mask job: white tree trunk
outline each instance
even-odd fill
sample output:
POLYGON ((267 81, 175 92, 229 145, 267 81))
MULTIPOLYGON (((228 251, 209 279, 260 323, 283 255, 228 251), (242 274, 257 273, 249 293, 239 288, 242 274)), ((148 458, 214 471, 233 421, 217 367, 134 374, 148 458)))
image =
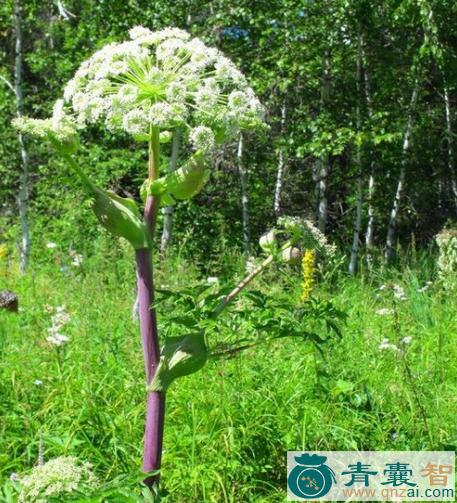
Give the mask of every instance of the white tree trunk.
MULTIPOLYGON (((360 144, 357 148, 356 162, 358 173, 358 177, 356 183, 356 208, 354 221, 353 240, 349 265, 349 273, 354 276, 357 272, 358 260, 358 254, 360 235, 361 230, 362 210, 363 197, 362 188, 362 154, 360 144)), ((358 38, 357 61, 356 82, 357 96, 356 125, 357 133, 360 133, 361 129, 361 77, 362 55, 362 38, 360 34, 358 38)))
MULTIPOLYGON (((21 229, 21 239, 19 247, 20 255, 20 269, 21 273, 25 273, 28 263, 30 244, 30 232, 28 220, 29 186, 29 157, 23 135, 19 132, 18 137, 21 159, 21 169, 19 177, 19 187, 17 197, 21 229)), ((16 99, 16 113, 17 117, 21 117, 23 113, 22 71, 23 63, 22 42, 21 7, 20 0, 14 0, 14 12, 15 54, 14 79, 14 91, 16 99)))
POLYGON ((371 267, 372 263, 372 255, 373 243, 374 231, 375 213, 373 203, 373 199, 375 188, 374 168, 374 164, 372 161, 370 168, 370 174, 368 182, 368 192, 367 196, 368 204, 368 220, 366 233, 365 238, 365 244, 366 248, 367 260, 368 267, 371 267))
POLYGON ((452 195, 454 199, 454 203, 457 211, 457 184, 454 163, 454 155, 452 139, 453 132, 452 127, 452 122, 451 109, 449 95, 449 91, 447 85, 444 88, 445 111, 446 119, 447 141, 448 149, 448 170, 450 178, 451 184, 451 189, 452 195))
POLYGON ((358 252, 362 218, 362 205, 363 201, 362 188, 362 180, 360 176, 356 183, 356 209, 354 222, 353 241, 351 250, 351 254, 349 266, 349 272, 351 275, 355 275, 357 271, 358 259, 358 252))
MULTIPOLYGON (((328 154, 323 154, 319 160, 317 174, 318 178, 316 191, 319 195, 317 211, 317 221, 319 230, 324 234, 326 230, 328 209, 327 188, 327 180, 329 173, 329 159, 328 154)), ((330 55, 327 51, 324 61, 324 67, 323 80, 321 90, 321 106, 324 109, 329 100, 331 83, 330 76, 330 55)))
POLYGON ((407 156, 410 146, 410 139, 413 126, 413 122, 419 86, 417 78, 416 79, 413 90, 409 107, 408 114, 407 123, 403 139, 401 165, 400 172, 395 195, 389 221, 386 242, 385 258, 388 263, 393 258, 394 252, 394 245, 396 225, 400 206, 404 183, 407 163, 407 156))
POLYGON ((247 171, 243 162, 243 135, 241 132, 239 136, 237 155, 238 169, 240 178, 242 210, 242 220, 243 236, 244 250, 247 257, 250 254, 251 248, 249 221, 249 201, 247 189, 247 171))
MULTIPOLYGON (((278 163, 277 176, 275 188, 274 199, 274 211, 277 216, 281 213, 281 194, 284 176, 287 167, 285 163, 285 155, 284 148, 280 147, 278 155, 278 163)), ((284 133, 285 128, 286 112, 286 105, 284 99, 281 109, 281 120, 280 131, 281 137, 284 133)))
MULTIPOLYGON (((372 264, 372 254, 374 234, 375 212, 373 204, 373 200, 375 189, 375 164, 373 160, 371 160, 370 167, 370 173, 368 182, 367 207, 368 218, 366 234, 365 235, 366 257, 368 267, 371 268, 372 264)), ((361 49, 364 69, 364 84, 365 96, 367 107, 367 113, 371 121, 373 115, 373 111, 370 81, 367 65, 364 47, 363 44, 361 49)))
MULTIPOLYGON (((164 221, 162 234, 161 239, 161 253, 165 252, 170 243, 172 239, 173 215, 173 206, 166 206, 163 211, 164 211, 164 221)), ((168 171, 170 173, 176 170, 179 155, 180 141, 180 132, 176 131, 173 137, 172 144, 172 148, 170 161, 168 171)))

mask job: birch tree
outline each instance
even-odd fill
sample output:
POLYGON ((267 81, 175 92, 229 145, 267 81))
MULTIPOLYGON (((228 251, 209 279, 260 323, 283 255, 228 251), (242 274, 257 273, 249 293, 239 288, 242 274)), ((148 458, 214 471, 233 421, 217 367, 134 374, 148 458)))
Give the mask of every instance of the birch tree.
MULTIPOLYGON (((19 246, 20 256, 20 269, 22 273, 25 273, 28 263, 30 246, 30 232, 28 218, 29 190, 30 177, 29 176, 29 157, 25 141, 22 132, 18 131, 18 140, 20 152, 21 166, 19 177, 19 188, 17 196, 21 231, 21 237, 19 246)), ((23 72, 23 45, 22 22, 22 8, 20 0, 14 0, 14 8, 13 17, 15 44, 14 85, 14 92, 16 100, 16 114, 17 118, 21 118, 23 114, 24 103, 22 86, 23 86, 22 76, 23 72)))
POLYGON ((404 186, 407 163, 407 156, 409 151, 415 111, 416 107, 419 88, 419 80, 416 78, 413 85, 413 89, 407 113, 407 121, 403 137, 401 156, 401 166, 392 207, 390 214, 388 225, 386 241, 385 259, 388 262, 392 260, 394 253, 395 232, 398 218, 400 205, 404 186))
POLYGON ((450 179, 451 191, 453 198, 455 207, 457 212, 457 185, 454 162, 453 137, 453 129, 452 122, 451 107, 449 95, 449 90, 446 84, 444 86, 444 93, 445 113, 446 121, 447 143, 447 151, 448 155, 447 159, 448 165, 448 171, 450 179))
MULTIPOLYGON (((375 210, 373 202, 373 199, 375 191, 375 162, 372 154, 370 164, 370 168, 368 181, 367 202, 367 217, 368 215, 367 227, 365 236, 366 258, 368 267, 371 267, 372 263, 372 257, 374 233, 375 215, 375 210)), ((365 97, 368 117, 371 123, 372 122, 373 116, 373 109, 371 88, 369 71, 367 65, 367 60, 363 43, 361 49, 362 54, 364 81, 364 85, 365 97)))
MULTIPOLYGON (((329 157, 328 153, 323 153, 318 161, 316 194, 318 194, 317 219, 319 230, 324 234, 326 230, 328 206, 327 191, 327 180, 329 173, 329 157)), ((330 97, 331 78, 330 73, 331 64, 330 59, 330 52, 328 49, 325 53, 321 92, 321 105, 322 109, 325 109, 330 97)))
POLYGON ((251 249, 250 233, 249 224, 249 201, 247 185, 247 171, 243 161, 243 143, 244 145, 243 133, 240 133, 238 140, 237 157, 238 169, 240 180, 242 211, 242 221, 243 235, 244 251, 246 256, 250 255, 251 249))
MULTIPOLYGON (((274 211, 277 216, 281 213, 281 193, 282 189, 283 181, 287 167, 285 163, 285 153, 283 145, 280 145, 278 152, 278 163, 274 199, 274 211)), ((285 99, 282 103, 281 110, 280 135, 282 136, 285 130, 286 112, 286 104, 285 99)))

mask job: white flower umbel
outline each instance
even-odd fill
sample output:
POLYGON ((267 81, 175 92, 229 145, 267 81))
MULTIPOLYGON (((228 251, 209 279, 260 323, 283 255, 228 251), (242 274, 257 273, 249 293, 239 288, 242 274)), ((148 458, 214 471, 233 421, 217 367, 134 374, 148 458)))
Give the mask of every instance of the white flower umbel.
POLYGON ((65 87, 62 99, 56 103, 53 118, 39 121, 24 118, 15 123, 24 131, 41 136, 49 136, 62 140, 74 135, 78 129, 93 123, 103 123, 110 131, 130 134, 142 142, 149 135, 152 127, 162 130, 179 129, 196 148, 208 153, 212 151, 215 144, 236 136, 241 129, 249 129, 261 124, 263 119, 263 108, 242 74, 229 59, 216 49, 208 47, 200 40, 179 29, 169 28, 155 32, 139 25, 129 31, 131 40, 125 42, 108 44, 82 63, 74 76, 65 87))
POLYGON ((382 316, 386 316, 390 315, 394 313, 393 309, 387 308, 381 308, 376 311, 376 314, 382 316))
POLYGON ((386 337, 380 344, 378 347, 378 349, 383 350, 389 350, 397 353, 401 352, 400 348, 399 348, 394 344, 390 343, 388 339, 386 337))
POLYGON ((396 284, 394 284, 393 287, 393 294, 396 299, 402 301, 407 300, 407 297, 404 290, 400 285, 396 284))
POLYGON ((98 482, 92 471, 92 465, 88 463, 79 464, 76 458, 72 457, 59 457, 46 462, 45 464, 34 467, 30 473, 26 475, 17 477, 21 491, 19 497, 19 502, 23 503, 35 501, 40 502, 44 502, 57 497, 59 501, 65 501, 69 494, 77 490, 86 490, 97 486, 98 482))
POLYGON ((199 126, 191 130, 190 138, 195 150, 199 150, 205 153, 209 153, 214 149, 215 145, 215 138, 213 133, 211 129, 205 126, 199 126))
POLYGON ((59 347, 63 345, 69 341, 69 337, 61 333, 62 328, 69 323, 71 318, 69 314, 65 311, 65 306, 57 306, 54 313, 51 318, 51 327, 47 329, 50 335, 46 339, 48 343, 54 346, 59 347))

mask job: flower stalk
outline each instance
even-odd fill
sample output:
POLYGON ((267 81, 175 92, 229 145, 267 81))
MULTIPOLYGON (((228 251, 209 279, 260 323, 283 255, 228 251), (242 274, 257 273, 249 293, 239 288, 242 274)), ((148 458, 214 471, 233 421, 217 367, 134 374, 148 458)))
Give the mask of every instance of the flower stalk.
MULTIPOLYGON (((146 379, 146 385, 150 384, 154 376, 160 360, 160 349, 156 313, 154 306, 154 289, 152 255, 151 246, 136 250, 137 282, 140 330, 143 348, 146 379)), ((145 484, 151 488, 158 484, 161 461, 164 428, 165 406, 165 393, 157 391, 148 391, 147 397, 143 461, 143 472, 152 474, 145 479, 145 484)), ((148 174, 148 180, 152 182, 157 179, 160 154, 159 129, 151 127, 149 143, 148 174)), ((154 235, 158 204, 158 197, 147 195, 144 211, 144 219, 151 243, 154 235)))

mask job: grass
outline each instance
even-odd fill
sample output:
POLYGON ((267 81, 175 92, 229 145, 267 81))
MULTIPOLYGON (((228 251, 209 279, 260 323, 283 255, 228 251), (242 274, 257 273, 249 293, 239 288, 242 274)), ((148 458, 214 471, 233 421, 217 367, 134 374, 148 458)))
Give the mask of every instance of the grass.
MULTIPOLYGON (((372 274, 353 279, 340 272, 320 284, 315 295, 331 300, 348 315, 341 340, 334 338, 323 346, 322 354, 310 343, 289 339, 255 348, 218 362, 212 361, 200 372, 176 382, 168 393, 163 474, 163 486, 169 503, 235 502, 269 503, 285 501, 286 450, 424 450, 455 449, 457 438, 455 417, 457 382, 456 356, 457 306, 436 284, 422 294, 417 290, 433 277, 429 261, 372 274), (407 335, 413 337, 404 354, 378 348, 384 337, 396 344, 407 335), (388 290, 378 290, 381 284, 396 282, 404 287, 408 300, 395 302, 388 290), (375 313, 382 308, 394 309, 394 314, 383 316, 375 313)), ((0 310, 0 475, 5 485, 11 474, 25 472, 37 462, 40 441, 47 459, 67 454, 92 462, 99 479, 133 494, 81 501, 134 501, 141 462, 144 406, 143 364, 137 324, 131 314, 134 291, 134 274, 129 255, 120 250, 86 259, 81 269, 61 269, 66 259, 55 252, 23 278, 5 264, 0 270, 0 289, 9 288, 19 293, 21 310, 17 315, 0 310), (65 305, 72 318, 65 330, 71 341, 58 352, 45 342, 51 318, 44 305, 65 305)), ((199 280, 199 273, 189 263, 171 260, 157 267, 156 283, 170 287, 199 280)), ((276 295, 280 291, 299 298, 300 272, 272 270, 259 282, 262 289, 276 295)), ((171 311, 159 312, 160 329, 165 330, 171 311)), ((235 327, 240 334, 249 327, 240 322, 235 327)))

